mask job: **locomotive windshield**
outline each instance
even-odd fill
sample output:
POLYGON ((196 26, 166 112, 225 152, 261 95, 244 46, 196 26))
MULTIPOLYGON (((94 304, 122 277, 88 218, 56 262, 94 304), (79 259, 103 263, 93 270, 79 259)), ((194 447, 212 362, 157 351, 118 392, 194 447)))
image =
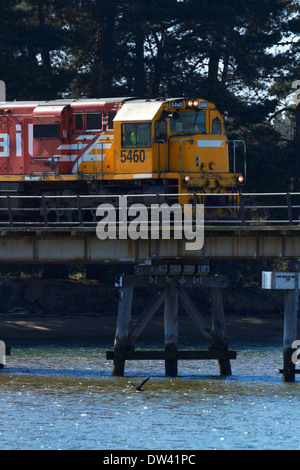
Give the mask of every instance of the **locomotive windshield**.
POLYGON ((206 111, 190 111, 186 112, 182 111, 176 111, 170 121, 170 128, 171 132, 199 133, 206 133, 206 111))

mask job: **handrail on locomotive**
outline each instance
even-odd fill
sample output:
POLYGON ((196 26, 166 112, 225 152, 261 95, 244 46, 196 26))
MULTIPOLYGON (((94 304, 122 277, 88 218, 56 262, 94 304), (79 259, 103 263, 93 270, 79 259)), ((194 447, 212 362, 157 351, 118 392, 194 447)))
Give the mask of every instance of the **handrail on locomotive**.
POLYGON ((243 185, 245 185, 247 180, 247 155, 246 142, 243 140, 239 139, 235 139, 233 140, 228 140, 228 144, 233 144, 233 173, 236 173, 237 161, 236 152, 236 148, 237 144, 241 144, 243 147, 243 159, 242 163, 243 167, 243 176, 244 180, 243 181, 243 185))

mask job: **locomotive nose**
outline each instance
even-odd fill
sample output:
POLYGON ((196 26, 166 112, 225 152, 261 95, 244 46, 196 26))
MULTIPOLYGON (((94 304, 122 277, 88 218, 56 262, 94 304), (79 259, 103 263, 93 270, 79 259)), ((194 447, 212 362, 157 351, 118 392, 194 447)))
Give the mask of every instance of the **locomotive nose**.
POLYGON ((210 136, 199 134, 190 139, 187 140, 184 145, 181 145, 181 167, 183 172, 197 172, 195 173, 204 172, 224 172, 228 171, 228 150, 225 138, 220 136, 210 136))

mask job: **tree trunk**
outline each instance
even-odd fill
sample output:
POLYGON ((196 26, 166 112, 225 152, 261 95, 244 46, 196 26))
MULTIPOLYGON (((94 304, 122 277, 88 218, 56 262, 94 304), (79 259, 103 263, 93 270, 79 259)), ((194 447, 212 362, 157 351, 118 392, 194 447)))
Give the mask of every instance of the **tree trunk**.
POLYGON ((218 79, 218 75, 219 59, 219 55, 217 51, 216 50, 212 50, 209 60, 209 64, 208 77, 210 80, 217 81, 218 79))
POLYGON ((135 50, 136 54, 135 59, 135 65, 134 88, 134 94, 138 96, 145 96, 146 88, 145 72, 144 63, 144 32, 141 26, 138 24, 136 25, 135 44, 135 50))
POLYGON ((151 98, 155 98, 159 96, 159 89, 162 77, 162 73, 163 51, 163 50, 164 35, 162 31, 161 38, 160 40, 158 36, 155 32, 154 35, 157 48, 157 54, 154 63, 153 79, 151 84, 150 87, 149 94, 151 98))
MULTIPOLYGON (((97 96, 106 97, 112 95, 113 71, 113 52, 115 48, 114 39, 116 15, 116 6, 114 1, 107 3, 105 10, 101 12, 102 15, 99 22, 99 28, 97 34, 94 61, 94 65, 92 73, 92 91, 91 89, 92 96, 97 97, 97 96)), ((95 11, 95 18, 98 12, 99 11, 95 11)))
MULTIPOLYGON (((41 57, 43 66, 46 70, 47 72, 51 73, 51 65, 50 52, 48 47, 42 47, 41 50, 41 57)), ((45 30, 46 23, 45 21, 44 8, 43 10, 44 5, 44 1, 42 0, 38 0, 37 4, 38 12, 38 18, 41 31, 45 30)))
POLYGON ((295 131, 295 139, 296 141, 300 141, 300 104, 299 102, 295 111, 296 120, 295 131))
POLYGON ((221 85, 224 89, 226 85, 227 76, 228 72, 229 60, 229 55, 226 55, 224 59, 224 63, 222 75, 221 81, 221 85))

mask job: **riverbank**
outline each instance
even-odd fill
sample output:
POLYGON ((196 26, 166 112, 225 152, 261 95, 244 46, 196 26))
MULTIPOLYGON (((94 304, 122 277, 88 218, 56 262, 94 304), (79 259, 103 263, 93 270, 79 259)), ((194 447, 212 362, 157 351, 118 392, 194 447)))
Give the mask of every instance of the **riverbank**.
MULTIPOLYGON (((95 337, 113 339, 116 325, 119 297, 119 291, 112 281, 107 283, 96 280, 67 280, 47 279, 31 276, 32 277, 3 278, 0 288, 0 332, 2 339, 17 338, 72 338, 84 338, 95 337)), ((227 335, 229 339, 274 339, 282 337, 283 325, 283 304, 282 299, 278 294, 251 287, 238 286, 223 290, 224 307, 226 319, 227 335)), ((192 300, 204 316, 209 328, 211 320, 211 303, 208 290, 199 288, 190 290, 189 294, 192 300)), ((152 298, 154 290, 150 289, 135 289, 132 317, 133 321, 137 321, 145 306, 152 298)), ((164 329, 162 307, 155 315, 142 333, 142 337, 163 339, 164 329)), ((179 306, 179 336, 194 337, 199 333, 192 320, 187 315, 181 306, 179 306)))
MULTIPOLYGON (((49 316, 20 314, 18 315, 0 315, 1 335, 4 340, 12 338, 106 338, 113 341, 115 331, 117 316, 114 314, 86 315, 79 315, 49 316)), ((248 316, 226 315, 226 325, 227 335, 229 340, 270 340, 282 338, 283 330, 283 316, 279 315, 274 316, 266 315, 255 315, 248 316)), ((141 334, 140 338, 155 338, 163 340, 164 329, 163 318, 162 314, 153 317, 152 321, 148 324, 141 334)), ((179 333, 181 337, 188 337, 195 338, 198 334, 197 328, 191 319, 186 315, 179 315, 179 333)), ((208 327, 210 323, 210 317, 206 317, 208 327)))

